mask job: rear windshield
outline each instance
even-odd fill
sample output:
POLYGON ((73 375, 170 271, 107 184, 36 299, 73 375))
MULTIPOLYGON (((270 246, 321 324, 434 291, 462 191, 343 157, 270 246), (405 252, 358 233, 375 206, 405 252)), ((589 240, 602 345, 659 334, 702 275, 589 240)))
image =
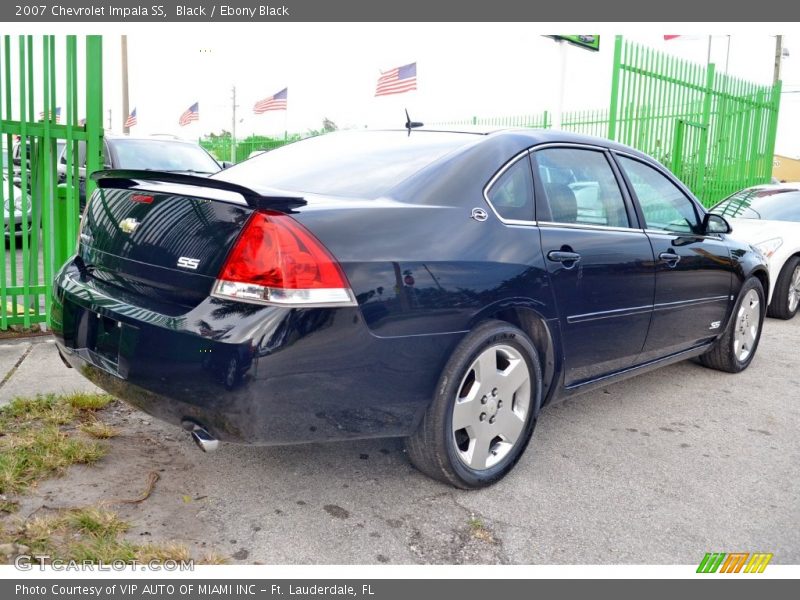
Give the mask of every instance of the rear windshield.
POLYGON ((762 189, 749 189, 738 192, 716 205, 711 211, 727 217, 800 222, 800 189, 774 188, 764 188, 762 189))
POLYGON ((414 131, 410 136, 405 132, 362 132, 342 132, 311 138, 264 153, 223 171, 214 177, 252 188, 271 188, 289 191, 366 198, 376 198, 383 195, 414 173, 459 148, 479 140, 479 135, 414 131))
POLYGON ((164 140, 136 139, 115 139, 109 142, 115 156, 114 167, 124 169, 145 169, 162 171, 207 174, 215 173, 220 170, 220 166, 203 148, 194 144, 164 140))

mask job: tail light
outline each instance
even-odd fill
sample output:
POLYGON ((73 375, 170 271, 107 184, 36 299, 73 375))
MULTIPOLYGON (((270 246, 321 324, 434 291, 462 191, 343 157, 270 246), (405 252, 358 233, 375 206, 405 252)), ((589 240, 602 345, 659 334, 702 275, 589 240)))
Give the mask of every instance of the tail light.
POLYGON ((351 306, 357 304, 345 276, 336 260, 318 240, 300 224, 289 216, 278 212, 266 211, 253 213, 229 255, 216 281, 212 295, 216 297, 262 304, 290 306, 351 306))

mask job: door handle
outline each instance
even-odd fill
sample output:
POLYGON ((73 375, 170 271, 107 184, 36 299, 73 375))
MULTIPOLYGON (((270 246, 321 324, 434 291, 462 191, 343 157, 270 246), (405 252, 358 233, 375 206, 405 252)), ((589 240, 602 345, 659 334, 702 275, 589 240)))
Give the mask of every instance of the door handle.
POLYGON ((672 268, 677 265, 681 258, 679 254, 672 252, 663 252, 659 254, 659 259, 664 262, 670 267, 672 268))
POLYGON ((550 251, 547 255, 548 259, 554 262, 559 262, 563 264, 565 269, 572 269, 581 257, 579 253, 567 251, 550 251))

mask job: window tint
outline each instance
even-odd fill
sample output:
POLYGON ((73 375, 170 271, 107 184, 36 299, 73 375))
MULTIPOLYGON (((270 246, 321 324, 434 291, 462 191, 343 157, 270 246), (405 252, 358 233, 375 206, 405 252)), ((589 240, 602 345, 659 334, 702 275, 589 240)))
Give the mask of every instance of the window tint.
MULTIPOLYGON (((78 141, 78 152, 77 156, 78 166, 82 168, 86 166, 86 142, 82 141, 78 141)), ((63 145, 59 144, 60 148, 59 162, 63 165, 67 165, 67 157, 66 142, 63 145)), ((74 154, 74 146, 72 150, 74 154)), ((75 159, 73 153, 73 161, 75 159)))
POLYGON ((582 224, 602 226, 629 227, 630 225, 623 198, 613 172, 604 154, 598 151, 568 148, 551 148, 535 152, 536 165, 545 193, 552 222, 582 224))
POLYGON ((487 195, 493 207, 502 218, 510 220, 530 221, 534 220, 533 197, 533 182, 528 158, 525 156, 514 163, 493 183, 487 195))
POLYGON ((199 145, 158 139, 116 138, 108 141, 116 158, 115 168, 128 169, 145 169, 178 172, 209 174, 218 172, 220 168, 214 159, 199 145))
POLYGON ((727 217, 800 222, 800 189, 782 188, 768 187, 770 188, 753 188, 740 191, 719 203, 710 211, 727 217))
POLYGON ((409 136, 406 132, 362 131, 343 131, 310 138, 261 154, 221 172, 214 177, 257 189, 266 188, 349 197, 376 198, 388 193, 407 178, 456 150, 481 140, 480 136, 467 134, 418 131, 409 136))
POLYGON ((655 169, 640 162, 626 157, 619 157, 620 163, 625 171, 633 187, 643 212, 647 228, 682 233, 699 233, 702 229, 699 217, 693 204, 680 189, 666 177, 655 169))

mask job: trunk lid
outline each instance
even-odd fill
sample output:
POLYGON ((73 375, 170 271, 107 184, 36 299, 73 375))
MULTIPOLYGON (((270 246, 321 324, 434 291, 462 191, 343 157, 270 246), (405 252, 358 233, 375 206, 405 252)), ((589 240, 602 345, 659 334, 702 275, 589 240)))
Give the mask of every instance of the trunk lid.
POLYGON ((94 176, 99 185, 87 207, 81 226, 79 254, 92 277, 137 295, 190 307, 196 305, 208 296, 229 252, 254 210, 264 207, 280 211, 303 200, 295 198, 266 197, 235 185, 199 177, 144 171, 105 171, 94 176))

